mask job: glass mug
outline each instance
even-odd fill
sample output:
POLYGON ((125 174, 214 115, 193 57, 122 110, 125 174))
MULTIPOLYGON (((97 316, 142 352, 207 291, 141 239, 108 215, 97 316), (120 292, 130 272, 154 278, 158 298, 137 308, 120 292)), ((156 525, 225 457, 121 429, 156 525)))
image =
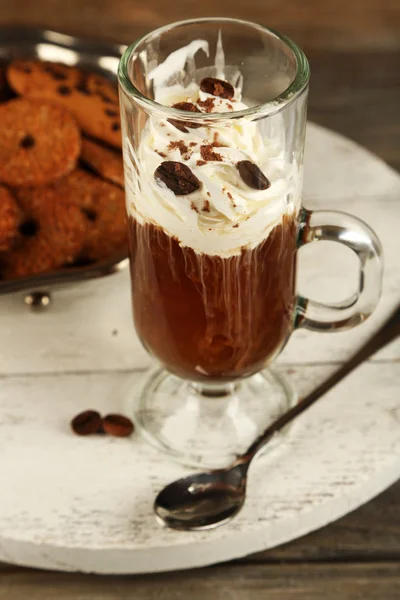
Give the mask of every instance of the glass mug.
POLYGON ((305 54, 285 36, 256 24, 232 19, 201 19, 172 24, 150 33, 129 47, 120 61, 119 76, 125 177, 129 232, 133 312, 135 328, 144 346, 163 366, 145 375, 135 392, 134 421, 148 440, 186 464, 216 467, 225 465, 246 448, 269 424, 297 400, 286 379, 266 368, 277 356, 296 327, 318 331, 340 331, 361 323, 374 309, 381 293, 381 244, 372 230, 357 218, 340 212, 310 211, 301 206, 301 194, 309 67, 305 54), (295 285, 297 249, 315 240, 337 241, 353 250, 361 261, 357 294, 341 303, 326 305, 296 295, 295 285))

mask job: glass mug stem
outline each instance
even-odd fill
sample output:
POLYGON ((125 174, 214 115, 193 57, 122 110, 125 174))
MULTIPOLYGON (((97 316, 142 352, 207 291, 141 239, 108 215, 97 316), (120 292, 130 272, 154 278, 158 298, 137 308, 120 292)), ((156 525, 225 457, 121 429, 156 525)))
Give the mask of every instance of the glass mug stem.
POLYGON ((358 287, 355 293, 339 302, 328 304, 323 303, 300 296, 297 297, 297 302, 295 320, 295 326, 318 332, 333 332, 347 330, 363 322, 372 312, 376 306, 380 297, 383 266, 382 251, 381 243, 372 229, 360 219, 343 212, 322 210, 318 211, 313 211, 303 208, 301 216, 298 241, 298 248, 310 243, 318 241, 325 241, 338 242, 355 252, 359 261, 358 287))

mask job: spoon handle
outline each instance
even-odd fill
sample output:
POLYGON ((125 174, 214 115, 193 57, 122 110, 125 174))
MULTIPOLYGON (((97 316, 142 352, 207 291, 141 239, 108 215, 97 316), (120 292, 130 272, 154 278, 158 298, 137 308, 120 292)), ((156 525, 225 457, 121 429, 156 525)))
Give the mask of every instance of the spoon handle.
POLYGON ((394 312, 382 326, 353 356, 325 381, 288 411, 271 424, 253 443, 246 452, 247 453, 238 458, 237 463, 245 463, 250 461, 268 442, 272 436, 293 420, 316 402, 320 398, 351 372, 359 365, 366 360, 376 352, 395 339, 400 335, 400 304, 394 312))

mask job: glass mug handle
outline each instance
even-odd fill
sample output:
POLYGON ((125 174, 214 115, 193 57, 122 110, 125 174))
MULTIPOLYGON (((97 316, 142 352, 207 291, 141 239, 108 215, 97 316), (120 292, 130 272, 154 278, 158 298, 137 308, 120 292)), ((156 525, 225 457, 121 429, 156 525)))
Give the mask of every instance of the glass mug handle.
POLYGON ((382 246, 377 236, 372 229, 361 220, 344 212, 330 211, 311 211, 303 208, 301 216, 298 243, 298 248, 315 241, 332 241, 341 243, 355 252, 359 260, 360 266, 357 291, 350 297, 336 303, 328 304, 321 303, 301 296, 297 296, 295 326, 321 332, 343 331, 352 328, 365 320, 373 311, 377 304, 381 294, 383 265, 382 246))

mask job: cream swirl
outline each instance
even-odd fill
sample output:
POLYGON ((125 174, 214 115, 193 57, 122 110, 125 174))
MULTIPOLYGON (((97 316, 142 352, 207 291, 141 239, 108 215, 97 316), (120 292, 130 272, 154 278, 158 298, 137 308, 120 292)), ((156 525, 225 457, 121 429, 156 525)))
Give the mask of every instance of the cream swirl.
MULTIPOLYGON (((145 126, 136 155, 129 140, 125 140, 125 159, 130 155, 136 167, 132 177, 126 176, 127 198, 130 213, 140 223, 149 222, 160 227, 168 234, 178 239, 181 245, 190 247, 197 252, 226 257, 240 253, 243 248, 253 248, 266 238, 273 227, 281 221, 282 215, 293 212, 298 204, 299 175, 296 168, 286 162, 283 149, 261 135, 258 124, 245 117, 220 124, 201 122, 201 126, 191 127, 189 111, 187 122, 183 122, 185 132, 169 121, 151 116, 145 126), (201 183, 200 189, 190 194, 179 197, 154 177, 154 173, 163 161, 178 161, 188 166, 201 183), (244 160, 250 161, 258 166, 272 184, 265 190, 252 189, 244 182, 237 167, 237 163, 244 160)), ((159 69, 163 76, 162 85, 155 86, 157 102, 170 106, 180 102, 191 102, 199 112, 227 113, 245 109, 247 105, 241 99, 240 89, 236 88, 232 100, 214 96, 200 90, 197 84, 165 86, 165 69, 159 69)), ((197 47, 205 49, 203 44, 197 43, 197 47)))

